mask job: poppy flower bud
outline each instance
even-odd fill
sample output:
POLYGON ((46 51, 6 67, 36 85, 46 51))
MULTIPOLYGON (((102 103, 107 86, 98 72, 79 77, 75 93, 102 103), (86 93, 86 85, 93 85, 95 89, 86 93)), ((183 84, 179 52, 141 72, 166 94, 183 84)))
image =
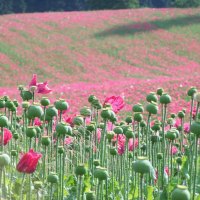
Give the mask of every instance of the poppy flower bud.
POLYGON ((160 97, 160 103, 162 104, 166 104, 164 105, 171 103, 172 100, 171 99, 170 95, 166 93, 163 93, 160 97))
POLYGON ((107 180, 108 176, 108 173, 106 168, 101 167, 97 167, 94 172, 94 177, 98 179, 100 181, 107 180))
POLYGON ((94 99, 92 102, 92 106, 97 109, 101 109, 103 107, 99 100, 98 99, 94 99))
POLYGON ((144 108, 143 108, 142 104, 138 103, 139 104, 135 104, 132 108, 132 111, 135 112, 140 112, 140 113, 144 112, 144 108))
POLYGON ((191 124, 190 131, 195 134, 198 139, 200 136, 200 122, 196 121, 195 121, 191 124))
POLYGON ((141 122, 143 119, 143 115, 140 113, 134 113, 134 121, 141 122))
POLYGON ((65 123, 63 122, 59 122, 56 126, 56 131, 59 136, 64 135, 66 135, 71 136, 72 134, 72 128, 65 123))
POLYGON ((149 102, 157 102, 158 101, 158 97, 156 96, 155 92, 151 92, 146 96, 146 100, 149 102))
POLYGON ((54 104, 57 110, 63 111, 68 109, 69 107, 68 103, 63 99, 58 99, 60 100, 57 100, 54 104))
POLYGON ((87 171, 85 166, 83 165, 85 164, 81 164, 77 166, 75 170, 75 174, 78 176, 82 176, 86 174, 87 171))
POLYGON ((194 95, 197 91, 196 87, 192 87, 188 90, 187 94, 188 96, 193 97, 194 95))
POLYGON ((28 114, 28 118, 32 119, 37 118, 35 117, 41 118, 41 117, 43 114, 43 110, 41 106, 39 105, 41 104, 37 104, 35 103, 29 106, 27 114, 28 114))
POLYGON ((4 99, 0 99, 0 108, 4 108, 5 107, 5 103, 4 99))
POLYGON ((171 116, 171 118, 175 119, 176 118, 176 114, 174 113, 173 113, 169 116, 171 116))
POLYGON ((147 126, 146 122, 143 120, 140 122, 140 126, 143 128, 147 126))
POLYGON ((123 134, 123 130, 120 126, 116 126, 113 130, 115 134, 123 134))
POLYGON ((91 111, 89 107, 83 106, 85 107, 81 108, 80 113, 83 117, 90 117, 91 115, 91 111))
POLYGON ((199 92, 195 94, 195 99, 199 104, 200 102, 200 92, 199 92))
POLYGON ((42 97, 41 101, 40 102, 41 105, 45 107, 49 105, 50 104, 50 100, 46 97, 42 97))
POLYGON ((157 103, 153 102, 149 103, 146 107, 146 110, 151 114, 157 114, 158 112, 158 107, 157 103))
POLYGON ((133 158, 133 153, 131 152, 129 152, 128 157, 129 159, 133 158))
POLYGON ((28 128, 27 126, 26 135, 27 137, 32 138, 36 136, 37 132, 34 126, 29 126, 28 128))
POLYGON ((58 114, 58 110, 52 105, 50 105, 46 110, 46 115, 50 117, 51 118, 56 117, 58 114))
POLYGON ((96 197, 94 192, 86 192, 86 200, 96 200, 96 197))
POLYGON ((49 146, 51 142, 50 138, 48 137, 50 136, 42 136, 42 137, 41 141, 42 145, 47 146, 49 146))
POLYGON ((183 118, 185 117, 185 113, 183 111, 179 111, 178 113, 178 117, 182 119, 183 118))
POLYGON ((101 113, 101 117, 105 120, 109 120, 111 116, 111 110, 106 108, 105 108, 103 109, 102 109, 101 113))
POLYGON ((177 157, 176 160, 177 164, 180 165, 182 164, 182 158, 181 157, 177 157))
POLYGON ((43 185, 42 181, 34 181, 34 189, 37 190, 41 189, 43 186, 43 185))
POLYGON ((73 124, 78 126, 83 125, 84 121, 82 117, 80 116, 76 116, 75 118, 74 116, 73 123, 73 124))
POLYGON ((15 157, 16 155, 17 157, 17 151, 15 150, 11 150, 11 156, 15 157))
POLYGON ((91 103, 98 98, 95 97, 97 96, 92 95, 91 94, 88 98, 88 102, 91 103))
POLYGON ((6 116, 2 115, 0 115, 0 127, 7 127, 9 123, 8 120, 8 118, 6 116))
POLYGON ((131 116, 127 116, 125 120, 127 124, 131 124, 132 122, 133 121, 131 116))
POLYGON ((18 88, 19 92, 20 91, 24 90, 24 86, 23 85, 19 85, 18 88))
POLYGON ((22 107, 23 109, 27 109, 29 107, 30 103, 26 101, 22 102, 22 107))
POLYGON ((30 91, 26 90, 23 90, 20 95, 22 97, 23 101, 28 101, 32 99, 33 95, 30 91))
POLYGON ((117 149, 115 147, 111 147, 110 150, 110 154, 114 156, 117 155, 117 149))
POLYGON ((6 154, 1 152, 0 155, 0 168, 4 167, 10 164, 10 160, 11 161, 9 156, 6 154))
POLYGON ((157 153, 157 159, 159 160, 163 159, 163 154, 161 153, 157 153))
POLYGON ((146 151, 147 147, 147 146, 144 142, 141 146, 141 150, 144 151, 146 151))
POLYGON ((7 100, 5 103, 5 107, 9 109, 10 109, 15 106, 14 105, 14 104, 11 100, 7 100))
POLYGON ((171 196, 172 200, 188 200, 192 199, 190 197, 190 193, 187 188, 186 186, 182 185, 177 185, 177 188, 172 191, 172 195, 171 196))
POLYGON ((157 95, 161 96, 162 95, 164 91, 163 88, 158 88, 156 94, 157 92, 157 95))
POLYGON ((94 160, 93 162, 94 166, 99 166, 100 165, 100 161, 98 160, 94 160))
POLYGON ((150 173, 151 169, 153 168, 151 163, 150 162, 147 157, 138 157, 136 161, 133 162, 133 170, 136 172, 141 174, 150 173))
POLYGON ((57 184, 59 180, 58 175, 55 173, 51 172, 48 176, 47 178, 47 182, 51 183, 52 184, 57 184))
POLYGON ((63 154, 64 152, 64 147, 62 146, 58 146, 58 152, 59 154, 63 154))
POLYGON ((111 109, 111 114, 109 120, 113 123, 117 121, 116 115, 114 111, 112 110, 111 109))
POLYGON ((132 129, 130 128, 128 128, 128 129, 125 133, 126 138, 128 139, 133 138, 134 134, 132 129))
POLYGON ((151 128, 153 130, 157 132, 158 131, 161 129, 161 122, 157 120, 156 121, 155 119, 154 124, 151 128))

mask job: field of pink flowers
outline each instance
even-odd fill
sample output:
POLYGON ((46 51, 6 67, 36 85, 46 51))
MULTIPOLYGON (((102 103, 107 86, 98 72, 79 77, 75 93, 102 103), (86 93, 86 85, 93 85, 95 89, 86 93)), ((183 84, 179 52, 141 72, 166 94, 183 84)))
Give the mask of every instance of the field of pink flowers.
POLYGON ((170 109, 174 112, 179 111, 183 107, 188 108, 189 102, 184 98, 188 88, 193 85, 199 88, 200 68, 200 9, 146 9, 131 10, 80 12, 44 13, 8 15, 0 16, 0 96, 8 95, 14 98, 18 98, 18 93, 16 85, 23 83, 28 85, 33 74, 37 72, 39 80, 47 80, 52 91, 50 98, 56 98, 61 97, 67 100, 70 106, 71 112, 76 112, 79 108, 87 103, 87 97, 92 93, 102 100, 111 95, 119 95, 124 97, 126 103, 124 111, 130 111, 133 104, 137 103, 141 99, 145 99, 146 94, 151 91, 155 91, 158 87, 162 87, 170 93, 173 99, 170 109))

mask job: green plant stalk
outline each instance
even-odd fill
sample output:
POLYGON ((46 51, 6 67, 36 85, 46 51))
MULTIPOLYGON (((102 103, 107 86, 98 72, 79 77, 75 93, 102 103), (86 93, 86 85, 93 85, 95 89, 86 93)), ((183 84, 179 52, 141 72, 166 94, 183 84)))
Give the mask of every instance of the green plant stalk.
POLYGON ((141 200, 143 200, 143 174, 141 174, 140 177, 140 194, 141 200))
POLYGON ((140 154, 140 122, 138 122, 138 157, 140 154))
POLYGON ((28 192, 29 197, 28 200, 30 200, 32 196, 32 192, 31 183, 31 173, 29 176, 29 194, 28 192))
POLYGON ((82 188, 82 176, 78 176, 79 182, 78 180, 77 187, 77 200, 81 200, 82 188))
POLYGON ((20 200, 23 200, 23 196, 24 186, 25 174, 24 172, 22 179, 21 189, 20 196, 20 200))
POLYGON ((104 164, 104 144, 106 129, 106 125, 107 121, 105 119, 104 124, 104 126, 101 137, 100 146, 101 147, 100 150, 100 164, 103 168, 104 164))
POLYGON ((151 114, 149 113, 147 121, 147 125, 146 138, 146 145, 147 143, 146 153, 147 157, 150 157, 150 150, 149 152, 150 148, 149 150, 150 144, 150 136, 149 132, 150 128, 151 116, 151 114))
MULTIPOLYGON (((65 167, 65 158, 66 154, 65 153, 65 149, 63 153, 62 168, 62 177, 61 175, 62 180, 60 181, 62 181, 61 194, 61 200, 63 200, 64 194, 64 181, 65 167)), ((63 149, 64 147, 65 135, 64 137, 63 135, 63 149)))
POLYGON ((46 170, 46 146, 44 146, 44 150, 43 159, 43 183, 44 183, 46 175, 45 176, 46 170))
POLYGON ((82 163, 85 163, 85 150, 86 142, 85 144, 86 139, 85 141, 86 126, 86 118, 84 117, 83 131, 83 145, 82 158, 82 163))

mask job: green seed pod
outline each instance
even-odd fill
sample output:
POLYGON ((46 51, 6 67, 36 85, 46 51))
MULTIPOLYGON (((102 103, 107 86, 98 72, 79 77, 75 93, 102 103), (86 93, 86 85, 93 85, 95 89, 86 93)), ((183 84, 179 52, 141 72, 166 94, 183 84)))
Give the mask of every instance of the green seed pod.
POLYGON ((105 120, 109 120, 111 116, 111 110, 106 108, 103 108, 101 112, 101 117, 105 120))
POLYGON ((50 106, 46 109, 46 116, 49 116, 51 118, 58 116, 58 110, 52 105, 50 106))
POLYGON ((134 134, 132 128, 128 128, 128 129, 125 133, 126 138, 128 139, 133 138, 134 134))
POLYGON ((27 137, 31 138, 36 137, 37 132, 34 126, 29 126, 28 128, 27 126, 26 135, 27 137))
POLYGON ((108 131, 110 132, 107 132, 106 138, 110 141, 114 138, 114 134, 116 134, 112 131, 108 131))
POLYGON ((21 96, 23 100, 23 101, 27 101, 31 100, 33 96, 31 92, 27 90, 23 90, 20 95, 21 95, 21 96))
POLYGON ((71 136, 72 134, 72 128, 65 123, 63 122, 59 122, 61 123, 58 123, 56 127, 56 131, 59 136, 64 135, 66 135, 71 136))
POLYGON ((77 166, 75 170, 75 174, 78 176, 82 176, 86 174, 87 171, 85 166, 83 165, 85 164, 81 164, 77 166))
POLYGON ((63 99, 58 99, 60 100, 57 100, 54 104, 57 110, 63 111, 68 109, 69 107, 68 103, 63 99))
POLYGON ((94 192, 86 192, 86 200, 96 200, 96 197, 94 192))
POLYGON ((114 156, 117 155, 117 149, 115 147, 111 147, 110 150, 110 154, 114 156))
POLYGON ((129 152, 128 157, 129 159, 133 158, 133 153, 131 152, 129 152))
POLYGON ((174 119, 172 118, 168 118, 167 120, 167 124, 171 125, 171 127, 174 123, 174 119))
POLYGON ((100 181, 107 180, 108 176, 108 173, 106 168, 100 167, 96 167, 95 171, 94 172, 94 177, 98 179, 100 181))
POLYGON ((197 91, 196 87, 192 87, 188 90, 187 94, 188 96, 193 97, 194 95, 197 91))
POLYGON ((86 126, 86 129, 91 132, 93 132, 95 130, 96 124, 95 122, 90 122, 90 124, 86 126))
POLYGON ((51 142, 50 138, 48 137, 50 136, 42 136, 42 137, 41 141, 42 145, 47 146, 49 146, 51 142))
POLYGON ((34 186, 35 190, 38 190, 42 188, 43 186, 43 185, 42 181, 34 181, 34 186))
POLYGON ((2 115, 0 115, 0 127, 7 127, 9 125, 8 118, 6 116, 2 115))
POLYGON ((156 94, 157 92, 157 95, 161 96, 162 95, 164 91, 163 88, 158 88, 156 94))
POLYGON ((191 199, 190 194, 190 193, 187 188, 186 186, 182 185, 177 185, 177 188, 173 190, 172 194, 171 198, 172 196, 172 200, 189 200, 191 199))
POLYGON ((158 102, 158 97, 157 97, 155 92, 151 92, 146 96, 146 100, 151 103, 152 102, 158 102))
POLYGON ((190 131, 195 134, 198 139, 200 136, 200 122, 196 121, 194 121, 191 125, 190 131))
POLYGON ((140 122, 140 127, 142 127, 143 128, 147 126, 146 122, 143 120, 140 122))
POLYGON ((52 172, 48 175, 47 180, 47 182, 50 182, 52 184, 57 184, 59 181, 58 175, 56 173, 52 173, 52 172))
POLYGON ((138 103, 139 104, 135 104, 132 109, 133 112, 138 112, 143 113, 144 112, 144 108, 143 108, 142 104, 138 103))
POLYGON ((83 117, 79 116, 76 116, 75 118, 74 116, 73 123, 74 124, 78 126, 83 125, 84 122, 83 117))
POLYGON ((62 146, 58 146, 58 152, 59 154, 63 154, 64 152, 64 147, 62 146))
POLYGON ((13 102, 11 100, 7 100, 5 103, 5 107, 9 109, 13 109, 11 108, 15 107, 13 102))
POLYGON ((158 112, 158 107, 157 103, 153 102, 149 103, 146 107, 147 112, 149 112, 151 114, 157 114, 158 112))
POLYGON ((10 160, 11 161, 9 156, 6 154, 1 152, 0 155, 0 168, 4 167, 10 164, 10 160))
POLYGON ((148 159, 147 157, 138 157, 136 161, 133 162, 133 170, 136 172, 141 174, 150 173, 151 169, 152 169, 152 165, 148 159))
POLYGON ((194 98, 199 104, 200 102, 200 92, 198 92, 195 94, 195 98, 194 98))
POLYGON ((16 155, 17 157, 17 151, 15 150, 11 150, 11 156, 15 157, 16 155))
POLYGON ((178 117, 182 119, 183 118, 185 117, 185 113, 183 111, 179 111, 178 113, 178 117))
POLYGON ((127 116, 125 120, 127 124, 131 124, 133 121, 131 116, 127 116))
POLYGON ((157 153, 157 159, 159 160, 163 159, 163 154, 161 153, 157 153))
POLYGON ((19 137, 19 134, 16 132, 13 133, 13 137, 16 141, 19 137))
POLYGON ((29 107, 30 103, 26 101, 22 102, 22 107, 23 109, 27 109, 29 107))
POLYGON ((16 108, 20 105, 19 104, 17 100, 15 99, 14 98, 13 102, 16 108))
POLYGON ((164 105, 171 103, 172 100, 171 99, 170 95, 166 94, 168 93, 163 93, 160 97, 160 103, 162 104, 166 104, 164 105))
POLYGON ((97 100, 96 96, 92 95, 91 94, 88 98, 88 102, 91 103, 95 100, 97 100))
POLYGON ((151 140, 153 144, 159 142, 160 138, 158 135, 152 135, 151 138, 151 140))
POLYGON ((43 110, 41 106, 39 105, 41 104, 35 104, 37 103, 34 104, 29 106, 27 114, 28 114, 28 118, 32 119, 37 118, 35 117, 41 118, 41 117, 43 114, 43 110))
POLYGON ((131 127, 129 125, 123 124, 125 125, 121 125, 121 127, 123 130, 123 134, 126 134, 126 131, 131 127))
POLYGON ((50 105, 50 100, 46 97, 42 97, 42 98, 40 102, 41 105, 45 107, 50 105))
POLYGON ((5 101, 2 99, 0 99, 0 109, 5 107, 5 101))
POLYGON ((117 121, 116 115, 113 110, 111 110, 111 114, 109 120, 113 123, 117 121))
POLYGON ((173 129, 169 129, 171 130, 168 130, 165 136, 166 138, 172 141, 175 140, 177 135, 176 134, 175 130, 173 129))
POLYGON ((161 128, 161 122, 157 120, 156 121, 155 119, 154 124, 151 128, 152 130, 156 132, 160 130, 161 128))
POLYGON ((91 115, 91 109, 89 107, 83 106, 85 107, 81 108, 80 113, 83 117, 90 117, 91 115))
POLYGON ((134 121, 139 122, 141 122, 143 119, 143 115, 140 113, 134 113, 134 121))
POLYGON ((123 134, 123 130, 120 126, 116 126, 113 130, 115 134, 123 134))
POLYGON ((99 166, 100 165, 100 161, 96 159, 96 160, 93 161, 94 166, 99 166))
POLYGON ((181 157, 177 157, 176 159, 176 163, 179 165, 183 164, 182 163, 182 158, 181 157))

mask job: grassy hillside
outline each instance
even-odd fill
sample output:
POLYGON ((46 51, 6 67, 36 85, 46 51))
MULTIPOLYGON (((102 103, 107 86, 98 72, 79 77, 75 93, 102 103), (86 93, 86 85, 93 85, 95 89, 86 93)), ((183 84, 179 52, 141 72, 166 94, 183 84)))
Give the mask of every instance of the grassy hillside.
POLYGON ((88 12, 77 12, 21 14, 0 16, 0 67, 1 71, 0 88, 0 96, 6 94, 17 97, 17 84, 28 84, 31 78, 33 73, 37 73, 41 81, 48 80, 50 86, 53 90, 52 97, 63 97, 76 107, 86 102, 85 97, 92 93, 103 99, 106 96, 116 94, 124 96, 127 103, 127 109, 142 98, 144 99, 147 93, 159 87, 164 87, 175 98, 171 108, 179 111, 179 107, 188 106, 184 102, 183 96, 188 88, 193 85, 199 87, 200 69, 200 9, 149 9, 88 12))

